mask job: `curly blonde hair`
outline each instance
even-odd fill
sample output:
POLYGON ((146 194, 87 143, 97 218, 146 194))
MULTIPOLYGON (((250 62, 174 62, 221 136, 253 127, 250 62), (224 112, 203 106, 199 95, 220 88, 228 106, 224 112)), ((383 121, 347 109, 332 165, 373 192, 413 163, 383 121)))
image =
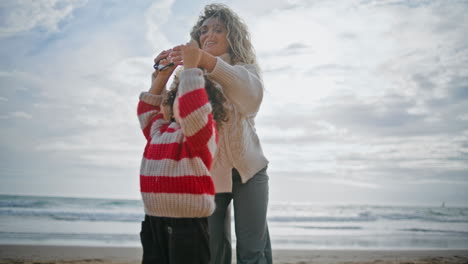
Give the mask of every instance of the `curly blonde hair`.
POLYGON ((251 38, 247 26, 237 14, 227 6, 223 4, 210 4, 205 6, 204 10, 200 15, 190 34, 192 39, 196 40, 201 47, 200 38, 200 28, 204 22, 206 20, 210 18, 217 18, 225 24, 227 31, 227 40, 229 44, 229 52, 232 62, 235 64, 240 62, 248 64, 255 64, 258 68, 255 52, 251 42, 251 38))

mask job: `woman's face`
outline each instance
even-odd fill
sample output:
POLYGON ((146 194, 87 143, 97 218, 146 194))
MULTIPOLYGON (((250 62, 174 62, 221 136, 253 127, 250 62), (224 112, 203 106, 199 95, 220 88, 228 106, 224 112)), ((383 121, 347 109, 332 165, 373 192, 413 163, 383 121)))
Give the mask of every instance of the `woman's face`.
POLYGON ((205 20, 200 28, 200 36, 199 40, 202 49, 207 52, 214 56, 219 56, 223 54, 228 52, 229 48, 229 44, 227 40, 227 31, 226 27, 222 21, 215 17, 213 17, 205 20))

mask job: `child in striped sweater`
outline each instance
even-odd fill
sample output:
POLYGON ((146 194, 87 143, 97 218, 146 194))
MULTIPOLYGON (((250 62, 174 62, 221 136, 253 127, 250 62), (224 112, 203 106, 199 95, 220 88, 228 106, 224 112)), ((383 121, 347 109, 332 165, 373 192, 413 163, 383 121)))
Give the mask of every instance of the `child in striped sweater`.
MULTIPOLYGON (((215 207, 214 198, 215 191, 213 182, 209 171, 217 148, 217 121, 223 122, 223 97, 213 83, 204 77, 204 73, 197 67, 200 59, 198 46, 194 41, 181 46, 184 68, 175 79, 173 89, 167 93, 167 100, 163 99, 164 86, 176 66, 153 74, 153 83, 150 91, 141 94, 138 109, 138 116, 143 133, 147 140, 140 169, 140 187, 146 215, 142 224, 141 237, 143 248, 143 263, 209 263, 209 238, 207 226, 207 217, 213 213, 215 207)), ((167 59, 163 58, 160 63, 167 63, 167 59)))

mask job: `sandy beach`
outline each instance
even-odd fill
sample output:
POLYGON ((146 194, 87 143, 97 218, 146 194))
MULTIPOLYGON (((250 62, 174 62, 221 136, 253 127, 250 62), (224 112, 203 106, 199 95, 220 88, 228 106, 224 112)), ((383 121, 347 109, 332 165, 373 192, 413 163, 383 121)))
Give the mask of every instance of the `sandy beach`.
MULTIPOLYGON (((455 264, 468 263, 468 250, 400 250, 396 251, 392 250, 380 250, 376 251, 362 250, 274 250, 274 263, 279 264, 346 264, 358 263, 387 264, 436 264, 434 263, 455 264)), ((141 255, 141 248, 135 248, 101 247, 45 246, 7 245, 0 245, 0 263, 31 264, 79 264, 84 263, 88 264, 121 263, 140 263, 141 255)))

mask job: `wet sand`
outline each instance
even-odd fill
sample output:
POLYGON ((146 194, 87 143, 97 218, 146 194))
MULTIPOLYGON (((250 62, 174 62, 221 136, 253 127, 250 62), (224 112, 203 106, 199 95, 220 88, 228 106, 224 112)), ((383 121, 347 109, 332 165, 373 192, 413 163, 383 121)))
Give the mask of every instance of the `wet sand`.
MULTIPOLYGON (((468 249, 466 250, 274 250, 274 263, 279 264, 354 264, 358 263, 375 264, 460 264, 468 264, 468 249)), ((141 263, 141 256, 142 252, 140 248, 100 247, 56 246, 37 246, 15 245, 0 245, 0 263, 31 264, 81 264, 132 263, 141 263)))

